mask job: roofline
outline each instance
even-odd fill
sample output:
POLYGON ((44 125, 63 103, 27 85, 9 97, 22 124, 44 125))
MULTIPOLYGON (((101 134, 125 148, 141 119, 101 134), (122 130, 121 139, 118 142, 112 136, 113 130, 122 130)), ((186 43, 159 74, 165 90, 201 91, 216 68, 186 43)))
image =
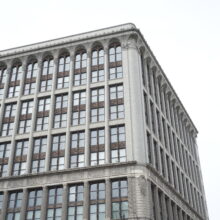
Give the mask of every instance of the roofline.
POLYGON ((3 50, 0 50, 0 58, 3 57, 26 52, 33 50, 43 49, 43 48, 55 46, 66 43, 69 43, 81 40, 80 41, 91 38, 99 36, 109 35, 108 34, 121 32, 135 30, 137 29, 135 25, 132 23, 124 23, 126 24, 122 24, 105 28, 95 30, 87 32, 85 32, 77 34, 64 37, 57 38, 50 40, 48 40, 31 44, 16 47, 3 50), (96 32, 101 32, 99 33, 96 32))

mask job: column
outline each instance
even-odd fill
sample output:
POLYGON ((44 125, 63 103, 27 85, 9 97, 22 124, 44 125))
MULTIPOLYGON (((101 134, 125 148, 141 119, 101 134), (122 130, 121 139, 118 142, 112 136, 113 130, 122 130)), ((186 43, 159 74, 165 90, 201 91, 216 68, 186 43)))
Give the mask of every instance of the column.
POLYGON ((62 219, 67 219, 67 212, 68 198, 68 186, 65 182, 65 184, 63 184, 63 193, 62 198, 63 196, 62 201, 62 219))
POLYGON ((41 220, 45 220, 47 215, 47 208, 48 194, 48 189, 45 185, 43 188, 43 191, 42 196, 43 194, 42 200, 42 204, 41 208, 42 206, 41 211, 41 220))
POLYGON ((86 94, 86 118, 85 135, 85 166, 89 166, 90 164, 90 131, 89 127, 90 123, 90 85, 91 67, 91 51, 89 48, 87 51, 87 77, 86 94))
POLYGON ((68 98, 68 102, 67 119, 66 137, 65 160, 65 169, 67 169, 69 168, 70 160, 70 151, 71 145, 70 141, 71 137, 70 131, 72 115, 72 103, 73 95, 72 91, 73 85, 73 77, 74 71, 73 73, 74 67, 74 50, 72 47, 70 57, 70 65, 69 82, 68 98))
POLYGON ((105 184, 106 182, 106 201, 105 199, 106 203, 106 220, 111 220, 111 184, 110 179, 106 179, 105 184))
POLYGON ((109 79, 109 74, 108 57, 108 45, 105 45, 104 50, 104 64, 105 82, 105 163, 107 163, 107 164, 111 162, 111 156, 110 141, 109 120, 109 108, 110 110, 109 103, 109 87, 108 83, 109 79))
POLYGON ((8 191, 4 191, 4 195, 3 199, 2 210, 1 217, 2 219, 6 219, 7 213, 7 207, 9 198, 9 194, 8 191))
POLYGON ((86 181, 84 183, 84 193, 83 197, 84 195, 83 210, 84 210, 83 215, 83 220, 88 220, 89 218, 89 183, 90 182, 86 181))
POLYGON ((28 190, 29 189, 25 188, 23 190, 23 195, 21 207, 21 211, 20 218, 21 220, 25 220, 26 218, 26 208, 27 204, 28 190))
POLYGON ((58 54, 57 54, 55 55, 54 56, 54 72, 52 81, 51 98, 50 109, 48 129, 47 144, 46 156, 45 163, 45 170, 48 171, 49 171, 50 167, 50 162, 51 146, 52 140, 51 131, 53 128, 54 113, 55 99, 54 92, 55 94, 56 84, 57 75, 58 63, 58 54))

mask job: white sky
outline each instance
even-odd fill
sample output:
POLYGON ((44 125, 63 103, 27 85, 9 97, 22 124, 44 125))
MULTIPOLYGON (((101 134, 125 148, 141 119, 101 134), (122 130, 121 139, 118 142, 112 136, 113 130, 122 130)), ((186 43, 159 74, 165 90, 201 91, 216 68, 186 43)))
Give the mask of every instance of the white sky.
POLYGON ((23 45, 79 33, 115 25, 130 22, 134 23, 140 29, 166 74, 199 131, 198 142, 209 212, 210 220, 219 220, 220 176, 220 156, 220 141, 218 137, 220 129, 218 128, 220 107, 219 99, 220 95, 219 81, 220 81, 220 59, 219 55, 220 47, 220 0, 132 0, 113 0, 109 1, 105 0, 64 0, 60 1, 56 0, 39 0, 35 1, 25 0, 0 0, 0 50, 23 45))

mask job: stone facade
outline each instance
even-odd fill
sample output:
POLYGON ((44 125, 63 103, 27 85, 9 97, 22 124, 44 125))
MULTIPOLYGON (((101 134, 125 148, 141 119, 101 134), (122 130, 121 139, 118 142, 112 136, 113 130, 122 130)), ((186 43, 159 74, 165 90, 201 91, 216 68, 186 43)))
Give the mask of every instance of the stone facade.
POLYGON ((1 131, 0 144, 0 211, 1 219, 79 219, 97 219, 194 220, 207 220, 208 216, 197 146, 196 142, 197 130, 139 30, 132 23, 117 26, 58 39, 21 47, 0 51, 0 127, 1 131))

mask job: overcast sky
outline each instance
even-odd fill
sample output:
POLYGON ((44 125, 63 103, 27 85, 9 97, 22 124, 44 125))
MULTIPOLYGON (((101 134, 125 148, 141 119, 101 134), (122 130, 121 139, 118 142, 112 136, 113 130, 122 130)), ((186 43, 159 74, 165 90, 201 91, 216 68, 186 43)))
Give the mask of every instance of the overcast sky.
POLYGON ((210 220, 219 220, 220 176, 220 130, 218 126, 220 123, 220 85, 220 0, 214 0, 115 0, 58 0, 39 0, 35 1, 27 0, 0 0, 0 50, 23 45, 79 33, 124 23, 131 22, 135 24, 141 31, 158 60, 170 81, 199 131, 198 139, 198 143, 208 205, 210 220))

